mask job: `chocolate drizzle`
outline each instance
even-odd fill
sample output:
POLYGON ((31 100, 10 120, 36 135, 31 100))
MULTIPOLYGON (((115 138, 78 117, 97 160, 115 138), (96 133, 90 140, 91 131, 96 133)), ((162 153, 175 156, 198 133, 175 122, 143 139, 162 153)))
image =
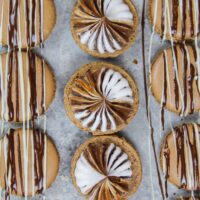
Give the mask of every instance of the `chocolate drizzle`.
POLYGON ((173 180, 173 183, 177 184, 178 187, 183 188, 189 190, 199 190, 200 186, 200 180, 199 175, 200 171, 199 164, 199 145, 197 145, 197 141, 199 141, 200 136, 199 129, 200 131, 200 126, 196 124, 183 124, 182 126, 174 128, 173 132, 166 137, 161 156, 162 160, 164 159, 165 166, 163 166, 163 169, 167 169, 167 173, 166 180, 173 180), (174 173, 169 173, 171 169, 174 173), (175 157, 177 160, 170 159, 175 157), (176 173, 174 170, 176 167, 176 173), (175 143, 173 142, 175 138, 175 143))
POLYGON ((168 88, 167 83, 167 69, 168 71, 166 63, 167 62, 166 59, 166 55, 165 51, 163 55, 164 63, 164 68, 163 73, 164 71, 163 75, 164 83, 163 93, 162 96, 163 94, 162 100, 161 115, 161 119, 162 127, 163 131, 165 128, 165 118, 164 114, 166 113, 164 113, 166 105, 167 99, 167 92, 168 88))
MULTIPOLYGON (((20 192, 22 196, 25 196, 24 186, 24 182, 26 178, 24 173, 24 161, 23 148, 25 147, 22 141, 23 139, 23 130, 15 130, 11 129, 10 131, 1 142, 2 142, 2 146, 6 146, 4 154, 7 157, 6 162, 6 166, 4 174, 5 178, 6 199, 10 199, 9 198, 10 193, 15 194, 20 194, 20 192), (19 179, 16 178, 19 174, 19 179), (8 176, 10 178, 8 181, 8 176)), ((34 194, 40 194, 43 192, 44 180, 44 168, 45 140, 46 134, 38 130, 29 130, 30 136, 27 141, 28 141, 29 145, 26 144, 28 148, 27 151, 31 153, 32 158, 33 156, 31 167, 35 168, 34 169, 34 190, 34 194)), ((27 176, 33 176, 33 170, 30 170, 27 176)), ((32 184, 31 180, 28 178, 29 183, 27 184, 32 184)), ((31 195, 31 191, 29 190, 27 195, 31 195)))
POLYGON ((170 161, 169 163, 170 159, 170 152, 168 144, 168 143, 166 140, 164 147, 164 152, 163 154, 165 158, 166 164, 165 180, 165 196, 168 197, 168 187, 167 180, 169 177, 170 165, 170 161))
POLYGON ((149 9, 150 9, 150 17, 152 24, 154 20, 153 20, 156 14, 157 14, 154 26, 155 26, 155 30, 159 32, 160 30, 160 35, 165 38, 169 40, 173 39, 173 41, 182 41, 192 39, 198 35, 200 31, 200 15, 198 11, 200 10, 200 2, 196 0, 181 0, 183 1, 177 0, 158 0, 157 3, 157 8, 156 12, 154 8, 155 8, 156 0, 152 0, 152 2, 149 9), (195 5, 197 6, 194 2, 198 2, 198 7, 199 6, 196 11, 195 5), (199 29, 195 31, 195 23, 196 23, 198 24, 197 29, 199 29), (197 12, 197 20, 195 15, 195 13, 196 12, 197 12), (168 12, 170 16, 168 17, 168 12), (153 4, 154 6, 153 8, 152 6, 153 4), (167 20, 170 19, 170 21, 167 20))
POLYGON ((146 1, 144 0, 143 3, 142 18, 141 22, 142 32, 142 50, 143 66, 143 72, 144 86, 145 92, 146 108, 146 115, 148 115, 148 94, 147 79, 146 66, 146 62, 145 47, 145 13, 146 1))
POLYGON ((30 88, 31 95, 30 98, 30 103, 31 115, 33 119, 38 116, 37 109, 37 98, 36 81, 36 59, 35 54, 34 54, 30 51, 28 52, 29 68, 29 72, 30 88))
POLYGON ((173 0, 172 3, 172 13, 173 11, 172 20, 172 28, 171 26, 172 31, 172 35, 175 35, 177 33, 178 19, 178 14, 179 4, 179 0, 173 0))
POLYGON ((35 186, 37 186, 36 191, 36 193, 40 194, 42 193, 44 188, 43 189, 44 173, 44 165, 43 167, 44 161, 43 163, 44 158, 44 154, 45 150, 44 147, 45 141, 44 141, 46 136, 44 134, 37 130, 35 130, 33 134, 34 153, 34 162, 35 186))
MULTIPOLYGON (((198 112, 199 108, 198 98, 200 97, 198 90, 198 79, 196 79, 198 73, 197 58, 197 53, 195 48, 193 45, 185 44, 180 44, 165 50, 161 53, 152 65, 152 72, 151 77, 152 81, 151 86, 152 84, 152 91, 155 97, 162 105, 162 109, 166 108, 182 116, 186 116, 195 112, 198 112), (157 84, 161 84, 164 85, 162 92, 162 97, 158 94, 156 90, 157 84), (163 73, 164 75, 159 83, 155 76, 158 73, 163 73), (158 68, 157 63, 158 65, 159 59, 162 63, 162 68, 158 68), (166 65, 165 56, 167 56, 168 61, 166 65), (174 60, 169 59, 172 55, 174 60), (167 76, 169 76, 169 81, 167 81, 167 76), (173 49, 175 55, 173 57, 173 49), (166 74, 168 70, 168 75, 166 74)), ((162 121, 165 118, 161 115, 162 121)), ((160 112, 163 113, 164 111, 160 112)))
POLYGON ((7 170, 6 175, 5 173, 6 179, 6 197, 10 196, 9 195, 9 192, 15 192, 17 191, 17 187, 16 182, 17 184, 16 174, 16 170, 15 153, 15 149, 14 134, 14 130, 10 130, 10 132, 6 137, 8 141, 7 148, 7 153, 6 168, 11 170, 7 170), (10 186, 8 186, 9 179, 8 181, 9 173, 9 171, 10 173, 10 186))
POLYGON ((7 108, 7 112, 2 114, 8 121, 23 122, 22 136, 20 131, 11 130, 4 140, 8 140, 7 151, 3 153, 7 158, 6 162, 7 170, 4 177, 6 188, 6 199, 10 198, 10 193, 17 194, 21 193, 22 196, 28 196, 29 184, 27 187, 26 183, 30 180, 28 176, 26 178, 26 171, 28 166, 29 156, 29 151, 27 141, 30 139, 27 135, 27 131, 25 131, 25 120, 31 119, 31 124, 33 125, 32 136, 33 149, 34 175, 35 189, 34 193, 42 193, 46 188, 45 181, 46 172, 44 172, 46 161, 46 135, 42 132, 35 130, 35 118, 40 114, 45 112, 46 105, 45 92, 45 63, 43 59, 41 59, 41 74, 37 74, 37 70, 40 66, 37 66, 37 57, 31 49, 37 45, 37 23, 39 23, 39 40, 41 44, 40 47, 44 48, 43 17, 43 0, 34 0, 30 1, 24 0, 20 2, 19 0, 9 0, 8 26, 7 29, 8 33, 7 42, 8 48, 8 52, 5 57, 1 55, 3 61, 6 62, 5 66, 1 64, 3 73, 1 75, 1 80, 6 81, 4 91, 1 91, 1 100, 3 101, 4 97, 3 96, 5 93, 7 108), (25 21, 21 22, 25 24, 26 45, 26 53, 24 48, 24 43, 20 30, 21 19, 20 14, 21 8, 23 8, 25 21), (41 76, 41 88, 37 83, 37 78, 41 76), (29 108, 31 112, 29 117, 28 114, 26 119, 23 112, 29 113, 29 108), (23 57, 26 57, 27 61, 24 67, 23 57), (41 103, 40 101, 38 93, 41 90, 41 103), (19 174, 19 180, 16 179, 17 174, 19 174), (39 11, 39 19, 36 17, 39 11), (27 98, 30 91, 30 99, 27 98), (24 83, 26 79, 28 83, 24 83), (10 176, 10 170, 11 172, 11 179, 10 176), (24 92, 24 88, 27 90, 24 92))

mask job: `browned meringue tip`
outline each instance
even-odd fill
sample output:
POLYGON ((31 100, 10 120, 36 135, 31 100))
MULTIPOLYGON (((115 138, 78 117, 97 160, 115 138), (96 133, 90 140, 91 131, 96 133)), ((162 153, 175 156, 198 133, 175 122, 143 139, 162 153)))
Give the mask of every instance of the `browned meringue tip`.
MULTIPOLYGON (((109 148, 111 149, 113 148, 112 152, 121 149, 121 155, 127 155, 127 161, 123 163, 130 162, 130 166, 129 170, 133 171, 131 177, 120 177, 119 179, 113 175, 113 177, 107 180, 107 181, 112 182, 112 180, 115 180, 115 184, 120 186, 122 190, 118 190, 117 193, 110 193, 111 196, 109 196, 109 189, 105 191, 107 191, 107 199, 115 199, 115 197, 111 198, 113 194, 116 194, 119 199, 126 200, 133 194, 137 191, 140 185, 142 178, 142 164, 139 156, 136 150, 123 138, 115 136, 97 136, 88 140, 84 143, 79 146, 74 155, 71 162, 71 175, 73 184, 80 194, 85 197, 85 200, 89 198, 95 190, 95 187, 98 187, 98 183, 94 188, 87 190, 87 194, 83 194, 82 190, 79 186, 79 179, 77 179, 77 174, 87 175, 80 169, 80 161, 84 156, 87 161, 93 168, 95 170, 102 174, 106 171, 104 167, 106 167, 106 162, 103 155, 107 152, 109 148), (127 188, 119 185, 123 182, 124 186, 127 184, 127 188), (94 161, 91 157, 95 156, 94 161), (118 191, 123 191, 121 193, 118 191)), ((97 190, 97 195, 101 196, 97 199, 105 197, 103 193, 105 190, 97 190), (101 191, 101 195, 99 194, 101 191)), ((100 184, 104 184, 106 177, 99 183, 100 184)), ((89 178, 84 180, 91 180, 89 178)), ((106 183, 104 186, 107 187, 106 183)))
MULTIPOLYGON (((82 1, 77 1, 72 12, 71 19, 71 29, 72 35, 74 39, 81 49, 86 53, 99 58, 111 58, 116 57, 128 50, 132 44, 135 40, 138 30, 138 16, 137 11, 134 5, 131 0, 125 0, 123 1, 128 10, 125 11, 129 13, 127 18, 123 17, 123 15, 121 19, 117 17, 115 20, 113 16, 109 19, 105 16, 105 11, 100 13, 96 9, 92 2, 88 3, 89 2, 84 0, 82 1), (81 38, 88 30, 88 34, 92 33, 95 39, 90 44, 88 38, 88 45, 86 44, 87 42, 82 42, 81 38), (99 28, 101 30, 103 24, 105 28, 102 32, 103 36, 102 37, 102 44, 98 43, 97 35, 94 36, 95 30, 99 28), (90 30, 91 27, 93 27, 94 31, 93 33, 90 30), (129 19, 130 15, 132 15, 132 19, 129 19), (102 50, 101 45, 103 48, 102 50)), ((118 9, 119 11, 120 6, 118 4, 118 9)))
POLYGON ((64 93, 64 103, 66 111, 69 117, 74 124, 83 131, 92 133, 94 135, 100 135, 113 134, 125 128, 131 121, 136 114, 139 106, 139 94, 137 86, 135 82, 129 74, 124 70, 118 66, 109 63, 99 62, 94 62, 89 64, 85 65, 76 72, 70 79, 65 88, 64 93))

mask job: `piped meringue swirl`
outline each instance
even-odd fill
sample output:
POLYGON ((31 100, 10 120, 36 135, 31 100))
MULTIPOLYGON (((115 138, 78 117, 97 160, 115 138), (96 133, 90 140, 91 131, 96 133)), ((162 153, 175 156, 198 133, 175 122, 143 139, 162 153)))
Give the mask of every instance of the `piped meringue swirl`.
POLYGON ((92 0, 94 1, 80 0, 74 10, 74 13, 72 18, 72 22, 74 22, 73 27, 76 37, 78 37, 81 44, 87 47, 88 51, 96 51, 100 54, 113 53, 120 50, 126 46, 135 32, 134 25, 136 19, 135 18, 134 14, 131 9, 129 4, 124 0, 92 0))
POLYGON ((89 131, 93 132, 97 131, 106 132, 110 130, 115 131, 119 125, 126 124, 133 111, 134 99, 133 95, 133 91, 128 81, 122 74, 115 70, 110 68, 105 67, 101 68, 98 67, 97 70, 95 67, 87 70, 87 72, 79 76, 74 80, 69 97, 71 104, 71 108, 75 118, 80 122, 82 126, 87 128, 89 131))
POLYGON ((112 143, 108 144, 100 144, 98 145, 90 144, 87 148, 81 155, 76 164, 75 173, 76 182, 81 191, 84 195, 88 196, 88 199, 92 200, 96 199, 97 200, 107 199, 108 200, 117 199, 121 199, 122 196, 126 196, 130 191, 131 181, 131 177, 133 173, 131 166, 131 162, 129 159, 127 154, 119 147, 112 143))

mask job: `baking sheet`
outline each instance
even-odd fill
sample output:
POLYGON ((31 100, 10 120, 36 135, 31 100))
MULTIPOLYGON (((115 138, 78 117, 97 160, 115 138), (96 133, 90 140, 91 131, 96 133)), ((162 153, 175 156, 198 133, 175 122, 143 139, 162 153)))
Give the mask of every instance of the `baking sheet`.
MULTIPOLYGON (((57 81, 57 87, 56 96, 46 115, 47 117, 47 132, 53 139, 56 145, 60 155, 60 167, 58 176, 50 189, 46 191, 46 200, 79 200, 83 199, 73 186, 70 176, 70 161, 77 147, 92 136, 85 133, 78 129, 69 119, 65 113, 63 99, 63 94, 64 88, 71 75, 81 66, 90 62, 99 60, 82 52, 73 39, 70 30, 70 16, 75 0, 55 0, 57 15, 57 23, 50 37, 45 43, 44 50, 36 49, 49 63, 52 67, 57 81)), ((159 187, 156 169, 153 154, 150 143, 150 134, 149 127, 146 115, 146 106, 144 89, 143 72, 142 45, 142 41, 141 26, 139 26, 138 34, 135 42, 131 48, 122 55, 114 59, 101 59, 101 61, 105 61, 122 66, 126 70, 135 78, 140 92, 140 105, 138 113, 130 125, 119 134, 127 139, 136 149, 139 153, 141 157, 143 169, 143 179, 138 191, 129 200, 160 200, 162 199, 159 187), (136 64, 132 63, 135 59, 139 62, 136 64)), ((157 154, 159 154, 160 145, 165 135, 170 129, 170 115, 172 120, 172 125, 176 125, 180 123, 184 120, 189 121, 199 119, 197 115, 190 116, 185 119, 178 117, 171 113, 166 112, 165 132, 160 132, 160 107, 151 95, 151 101, 150 105, 152 112, 152 118, 155 131, 154 135, 157 154)), ((151 32, 151 28, 149 24, 147 16, 145 18, 145 50, 147 66, 146 67, 148 71, 149 40, 151 32)), ((159 36, 156 33, 153 40, 152 59, 159 51, 170 44, 162 43, 159 36)), ((174 196, 184 192, 169 184, 169 199, 174 199, 174 196)), ((139 18, 141 21, 143 0, 133 0, 138 12, 139 18)), ((42 126, 42 116, 38 122, 38 127, 42 126)), ((24 198, 16 197, 12 197, 13 200, 19 200, 24 198)), ((42 199, 42 197, 36 197, 30 199, 42 199)), ((6 128, 11 127, 7 123, 6 128)), ((16 127, 14 124, 12 127, 16 127)))

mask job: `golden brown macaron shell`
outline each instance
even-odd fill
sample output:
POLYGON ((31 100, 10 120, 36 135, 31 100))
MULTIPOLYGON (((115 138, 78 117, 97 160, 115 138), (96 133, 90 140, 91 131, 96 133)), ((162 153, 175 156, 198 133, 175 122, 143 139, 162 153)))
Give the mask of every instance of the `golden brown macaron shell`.
POLYGON ((155 26, 155 31, 159 33, 162 37, 166 37, 169 41, 171 38, 176 41, 181 41, 190 39, 194 39, 195 37, 199 35, 200 31, 199 20, 200 16, 197 1, 184 1, 183 0, 182 5, 178 3, 181 1, 175 0, 166 1, 162 0, 149 0, 148 13, 151 24, 155 26), (156 18, 155 25, 154 22, 155 14, 157 16, 156 18), (198 12, 197 16, 196 17, 195 12, 198 12), (169 18, 171 19, 170 24, 169 22, 169 18), (157 5, 156 7, 156 3, 157 1, 157 5), (168 6, 167 4, 168 1, 168 6))
POLYGON ((15 129, 17 130, 12 130, 7 134, 0 140, 1 149, 0 158, 0 184, 3 189, 5 189, 9 196, 11 194, 22 196, 25 196, 26 192, 26 182, 27 184, 27 195, 30 196, 43 193, 45 189, 49 188, 55 179, 57 175, 59 166, 59 156, 57 152, 56 148, 51 139, 45 134, 41 131, 37 130, 34 131, 31 129, 23 131, 22 129, 15 129), (24 138, 27 138, 28 144, 27 157, 23 155, 25 151, 26 153, 24 142, 23 144, 24 138), (7 167, 11 168, 10 169, 10 180, 7 172, 7 167), (27 178, 25 177, 26 172, 25 170, 26 168, 25 166, 27 166, 27 178), (27 158, 27 165, 25 164, 27 158), (44 184, 46 179, 46 185, 44 184), (45 188, 42 187, 45 186, 45 188))
POLYGON ((176 127, 166 137, 161 147, 161 154, 160 158, 161 166, 167 180, 175 185, 180 188, 183 188, 189 190, 200 190, 200 125, 193 123, 195 124, 183 124, 182 126, 176 127))
POLYGON ((2 23, 3 24, 2 29, 2 41, 3 45, 8 45, 9 43, 8 38, 8 34, 12 32, 12 30, 9 30, 9 19, 12 21, 15 15, 17 23, 16 28, 15 28, 18 34, 17 41, 16 43, 19 45, 22 45, 22 49, 28 47, 33 41, 36 45, 38 44, 42 41, 48 38, 48 37, 51 33, 54 26, 56 22, 56 11, 55 7, 54 2, 53 0, 43 0, 43 5, 41 0, 33 1, 21 0, 16 2, 18 2, 18 9, 17 8, 17 3, 15 5, 15 1, 11 1, 12 2, 13 2, 13 7, 17 9, 17 10, 13 9, 11 16, 9 16, 10 14, 10 1, 9 1, 7 0, 0 0, 0 19, 2 15, 3 16, 2 23), (41 34, 43 34, 44 38, 41 38, 41 34), (29 3, 32 2, 31 4, 29 3), (28 30, 29 32, 26 31, 28 30))
POLYGON ((198 81, 198 73, 197 56, 197 52, 194 46, 190 45, 186 45, 182 44, 183 45, 177 45, 172 49, 171 47, 163 51, 157 55, 152 64, 151 75, 150 74, 151 83, 151 87, 152 93, 158 102, 169 110, 174 112, 180 115, 184 115, 184 116, 200 111, 200 95, 198 81), (174 53, 175 55, 173 59, 174 53))
POLYGON ((87 132, 91 132, 95 135, 106 134, 110 134, 121 130, 127 126, 135 115, 138 109, 139 100, 139 96, 137 87, 134 80, 129 76, 129 74, 119 67, 108 63, 99 62, 95 63, 91 63, 84 66, 75 73, 67 84, 65 90, 64 96, 65 106, 67 113, 71 120, 81 129, 87 132))
POLYGON ((71 174, 74 185, 81 194, 85 196, 86 199, 90 198, 93 194, 96 198, 94 199, 100 200, 105 199, 109 200, 116 199, 121 199, 126 200, 132 194, 136 192, 140 184, 142 176, 142 167, 141 162, 139 156, 133 147, 123 139, 115 136, 99 136, 91 139, 87 141, 78 148, 72 160, 71 165, 71 174), (94 181, 97 174, 101 177, 101 181, 100 181, 91 188, 86 189, 83 184, 79 185, 80 182, 89 182, 86 180, 92 180, 94 181), (89 173, 91 166, 95 173, 89 173), (91 179, 91 174, 93 174, 91 179))
POLYGON ((78 0, 73 10, 71 21, 71 28, 72 34, 75 40, 81 48, 85 52, 97 57, 104 57, 102 58, 111 57, 115 57, 122 53, 129 48, 134 41, 136 36, 138 23, 138 17, 136 9, 131 0, 126 0, 118 1, 112 0, 109 2, 106 0, 94 0, 90 1, 84 0, 78 0), (90 34, 89 39, 85 39, 87 35, 86 33, 90 34))
POLYGON ((55 95, 56 86, 54 76, 52 71, 46 62, 41 58, 31 51, 26 52, 24 51, 16 51, 8 53, 4 53, 0 55, 1 59, 2 74, 1 75, 3 81, 1 91, 0 106, 0 113, 4 113, 1 117, 9 121, 16 122, 21 122, 25 120, 28 120, 39 115, 43 114, 45 110, 49 107, 55 95), (4 106, 2 111, 2 101, 4 98, 4 106), (24 113, 25 116, 23 116, 23 111, 24 113))

